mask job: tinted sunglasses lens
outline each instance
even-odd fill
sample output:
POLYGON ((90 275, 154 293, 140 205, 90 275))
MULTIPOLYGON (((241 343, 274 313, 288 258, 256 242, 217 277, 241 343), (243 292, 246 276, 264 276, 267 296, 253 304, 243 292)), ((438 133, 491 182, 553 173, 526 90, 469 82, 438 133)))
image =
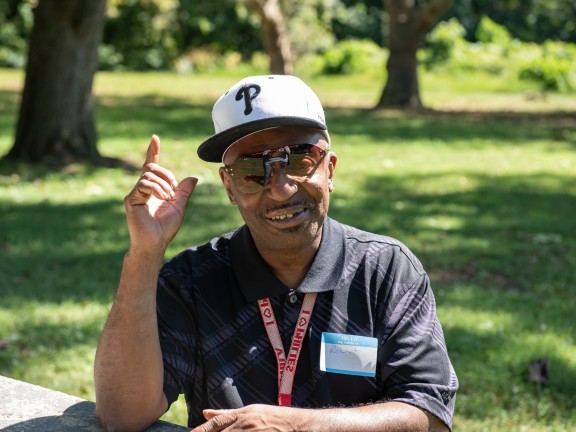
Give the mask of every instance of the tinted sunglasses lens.
MULTIPOLYGON (((254 193, 260 190, 264 185, 265 180, 263 159, 264 153, 260 153, 239 158, 226 169, 234 182, 241 192, 246 193, 254 193)), ((289 162, 284 168, 285 173, 297 179, 309 176, 315 169, 322 158, 327 152, 314 144, 301 144, 287 147, 285 151, 289 154, 289 162)))
POLYGON ((287 175, 299 177, 307 177, 313 172, 322 158, 325 154, 326 151, 317 146, 312 144, 303 144, 296 146, 290 148, 289 164, 284 168, 287 175))
POLYGON ((226 168, 227 171, 238 188, 244 193, 252 193, 256 192, 262 188, 264 184, 264 173, 262 161, 262 158, 243 157, 236 160, 231 166, 226 168))

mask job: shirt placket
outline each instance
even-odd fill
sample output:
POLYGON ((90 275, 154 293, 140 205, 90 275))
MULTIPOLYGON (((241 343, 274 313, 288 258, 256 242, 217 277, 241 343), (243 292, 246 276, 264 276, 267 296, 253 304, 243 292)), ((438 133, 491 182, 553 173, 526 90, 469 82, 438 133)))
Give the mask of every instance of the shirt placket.
POLYGON ((302 296, 291 290, 285 297, 282 306, 282 326, 281 333, 285 351, 287 353, 289 351, 294 333, 296 322, 302 306, 302 296))

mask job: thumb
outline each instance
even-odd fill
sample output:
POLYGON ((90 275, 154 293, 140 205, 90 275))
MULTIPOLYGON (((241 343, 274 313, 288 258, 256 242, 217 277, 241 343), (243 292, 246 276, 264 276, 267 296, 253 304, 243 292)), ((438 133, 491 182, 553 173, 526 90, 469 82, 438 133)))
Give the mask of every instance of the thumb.
POLYGON ((175 191, 175 201, 182 205, 184 208, 194 190, 199 179, 193 177, 189 177, 180 181, 175 191))

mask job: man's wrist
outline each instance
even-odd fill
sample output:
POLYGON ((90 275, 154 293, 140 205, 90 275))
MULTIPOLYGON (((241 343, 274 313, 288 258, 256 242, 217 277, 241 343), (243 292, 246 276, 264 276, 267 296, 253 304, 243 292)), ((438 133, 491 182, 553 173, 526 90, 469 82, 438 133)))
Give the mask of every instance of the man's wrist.
POLYGON ((124 257, 122 271, 118 287, 115 298, 115 303, 122 303, 126 301, 133 306, 136 299, 144 304, 151 302, 155 303, 157 282, 160 269, 162 264, 163 256, 155 252, 148 251, 144 249, 130 247, 124 257))
POLYGON ((127 261, 133 264, 141 263, 145 263, 147 267, 159 269, 163 261, 166 249, 160 246, 152 247, 149 245, 139 245, 131 242, 124 258, 125 262, 127 261))

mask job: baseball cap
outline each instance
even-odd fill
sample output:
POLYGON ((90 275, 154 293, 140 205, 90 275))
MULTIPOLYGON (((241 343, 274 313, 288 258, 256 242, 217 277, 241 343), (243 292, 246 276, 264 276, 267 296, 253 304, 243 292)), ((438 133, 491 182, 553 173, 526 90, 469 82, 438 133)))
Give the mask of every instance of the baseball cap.
MULTIPOLYGON (((215 134, 202 143, 197 150, 198 156, 203 160, 210 162, 221 162, 223 155, 227 148, 242 137, 261 130, 283 126, 309 127, 323 130, 327 130, 324 112, 318 97, 307 84, 297 77, 289 75, 248 76, 237 83, 218 99, 213 108, 212 115, 215 130, 215 134)), ((327 139, 329 135, 325 132, 327 139)))

